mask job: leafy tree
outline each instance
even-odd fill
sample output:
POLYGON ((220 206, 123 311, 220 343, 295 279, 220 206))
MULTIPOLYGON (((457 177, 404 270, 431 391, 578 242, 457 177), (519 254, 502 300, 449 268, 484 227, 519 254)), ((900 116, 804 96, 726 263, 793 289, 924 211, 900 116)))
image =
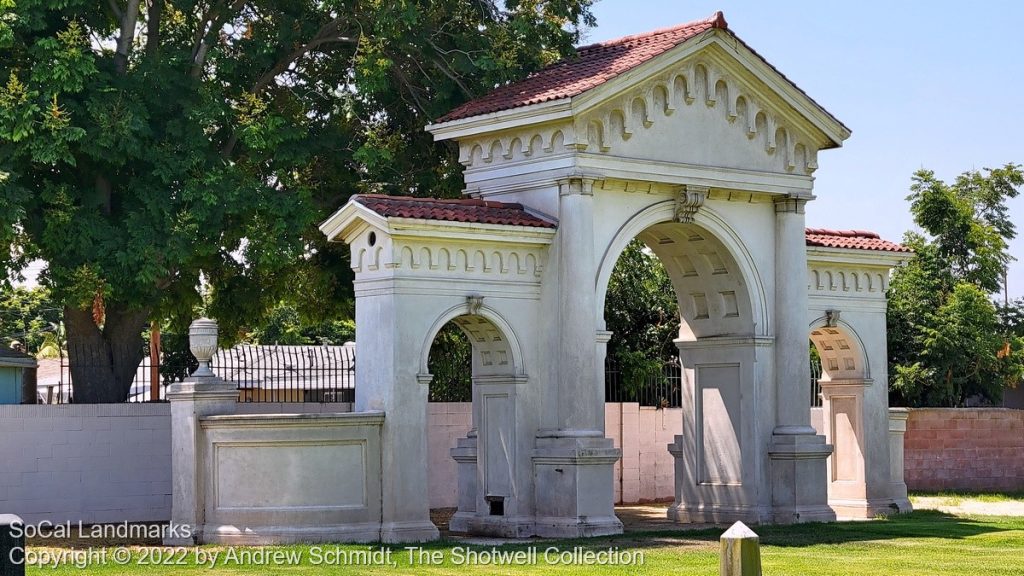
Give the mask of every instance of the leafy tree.
POLYGON ((341 345, 354 339, 355 324, 351 319, 318 321, 303 318, 299 311, 299 306, 289 302, 282 302, 271 311, 265 323, 249 332, 244 339, 256 344, 305 345, 341 345))
POLYGON ((428 359, 428 368, 433 377, 429 386, 429 402, 466 402, 472 400, 472 346, 466 334, 455 323, 449 322, 439 332, 432 343, 428 359))
POLYGON ((61 316, 60 309, 53 304, 48 289, 39 287, 30 289, 22 287, 0 287, 0 346, 9 347, 15 342, 21 343, 29 354, 36 354, 45 348, 59 345, 60 320, 61 316))
POLYGON ((1005 201, 1017 196, 1024 177, 1019 166, 1010 163, 1003 168, 965 172, 950 185, 936 178, 933 172, 924 170, 915 173, 909 199, 916 224, 927 234, 907 233, 904 241, 916 254, 907 266, 894 272, 889 291, 888 332, 892 402, 908 405, 957 406, 973 395, 995 402, 1000 400, 1003 387, 1016 385, 1024 376, 1024 342, 1008 310, 1001 314, 988 295, 998 290, 1005 268, 1012 259, 1007 244, 1017 235, 1005 201))
POLYGON ((582 28, 593 23, 589 0, 326 0, 0 0, 0 244, 0 262, 11 276, 36 257, 49 263, 41 279, 63 308, 77 402, 123 402, 144 349, 142 331, 150 321, 171 318, 183 326, 201 300, 197 288, 203 279, 211 289, 208 313, 220 321, 227 343, 242 336, 244 326, 258 325, 285 296, 298 293, 309 312, 335 318, 351 299, 351 276, 344 248, 327 245, 314 226, 356 192, 453 195, 461 188, 460 168, 450 144, 435 144, 422 126, 461 102, 571 52, 582 28))
POLYGON ((633 240, 621 254, 613 270, 606 295, 605 310, 606 328, 613 333, 607 349, 608 357, 616 361, 619 365, 627 391, 636 392, 645 385, 650 374, 659 374, 663 361, 679 355, 673 340, 678 337, 680 321, 676 297, 671 280, 657 256, 650 252, 640 240, 633 240))
POLYGON ((1011 336, 1024 337, 1024 298, 1019 298, 998 307, 998 311, 1000 326, 1000 333, 1011 336))

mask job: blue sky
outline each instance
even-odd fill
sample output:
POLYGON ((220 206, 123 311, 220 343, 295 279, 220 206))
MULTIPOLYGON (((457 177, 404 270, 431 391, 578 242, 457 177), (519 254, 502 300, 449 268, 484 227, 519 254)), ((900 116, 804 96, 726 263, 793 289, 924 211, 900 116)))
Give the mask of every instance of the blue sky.
MULTIPOLYGON (((815 185, 816 200, 808 206, 807 225, 816 227, 869 229, 896 241, 913 226, 906 197, 912 173, 919 168, 933 169, 939 177, 949 180, 965 170, 1000 166, 1008 162, 1024 162, 1024 2, 910 2, 744 1, 599 0, 593 9, 598 21, 583 43, 601 41, 703 18, 722 9, 732 31, 853 130, 842 148, 820 153, 815 185)), ((1024 262, 1012 264, 1008 283, 1011 297, 1024 296, 1024 262)), ((1024 197, 1011 201, 1011 215, 1017 219, 1020 234, 1024 236, 1024 197)), ((1011 246, 1012 254, 1024 261, 1024 239, 1019 237, 1011 246)))

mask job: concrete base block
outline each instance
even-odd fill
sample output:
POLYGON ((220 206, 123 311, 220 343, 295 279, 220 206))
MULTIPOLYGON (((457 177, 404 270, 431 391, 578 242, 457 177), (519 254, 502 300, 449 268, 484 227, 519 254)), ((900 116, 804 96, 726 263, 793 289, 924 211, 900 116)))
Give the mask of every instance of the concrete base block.
POLYGON ((453 515, 449 522, 449 531, 456 533, 465 534, 470 533, 470 523, 473 518, 475 518, 475 511, 459 511, 453 515))
MULTIPOLYGON (((381 539, 380 524, 376 523, 307 527, 271 526, 262 526, 254 529, 232 526, 204 526, 202 541, 209 544, 252 546, 275 545, 283 545, 299 543, 320 543, 333 542, 362 543, 375 542, 381 539)), ((436 539, 436 528, 434 529, 436 539)))
POLYGON ((770 510, 755 507, 720 505, 690 505, 683 503, 670 506, 667 511, 667 518, 674 522, 684 524, 694 523, 727 524, 741 521, 745 524, 759 524, 770 519, 771 515, 770 510))
POLYGON ((526 538, 535 535, 535 522, 533 517, 480 516, 457 513, 450 522, 449 527, 452 532, 466 533, 474 535, 507 538, 526 538))
POLYGON ((380 535, 380 542, 391 544, 398 543, 414 543, 432 541, 438 539, 440 535, 436 526, 432 523, 428 521, 426 522, 395 522, 385 523, 381 526, 380 535))
POLYGON ((572 431, 562 431, 564 435, 553 434, 538 437, 533 455, 535 485, 542 488, 536 493, 536 534, 545 537, 580 537, 617 534, 622 533, 622 524, 614 515, 613 465, 621 456, 621 451, 615 448, 611 439, 598 436, 573 435, 572 431))
POLYGON ((536 519, 536 527, 535 532, 537 536, 553 538, 576 538, 601 536, 621 534, 623 530, 623 524, 615 515, 597 518, 540 517, 536 519))
POLYGON ((836 521, 836 514, 828 504, 827 458, 832 452, 832 445, 826 444, 824 436, 811 434, 774 434, 769 450, 771 462, 772 500, 772 522, 781 524, 827 521, 836 521))
POLYGON ((834 511, 838 518, 866 519, 895 514, 906 513, 913 510, 908 498, 901 499, 883 498, 881 499, 829 499, 829 505, 834 511))

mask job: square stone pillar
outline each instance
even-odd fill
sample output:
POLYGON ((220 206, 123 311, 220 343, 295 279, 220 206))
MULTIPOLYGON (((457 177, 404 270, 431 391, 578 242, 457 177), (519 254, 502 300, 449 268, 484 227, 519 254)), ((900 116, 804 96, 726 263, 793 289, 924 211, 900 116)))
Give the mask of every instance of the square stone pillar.
POLYGON ((202 447, 206 444, 200 424, 200 418, 213 415, 234 414, 237 405, 238 393, 236 385, 216 376, 211 369, 211 361, 218 348, 218 328, 215 321, 203 317, 192 322, 189 328, 190 350, 200 363, 198 369, 183 382, 171 385, 166 396, 171 404, 172 494, 171 528, 168 533, 179 535, 164 539, 164 545, 174 546, 198 544, 204 542, 202 533, 205 520, 204 478, 212 477, 202 469, 207 458, 202 447))
POLYGON ((622 533, 622 523, 614 514, 614 483, 613 465, 621 458, 621 451, 613 446, 613 440, 600 436, 567 436, 564 431, 541 431, 536 441, 536 448, 533 453, 536 509, 536 535, 544 537, 573 538, 617 534, 622 533))
POLYGON ((808 333, 805 321, 808 309, 808 286, 804 207, 808 197, 784 196, 775 200, 776 225, 775 234, 775 302, 773 318, 775 329, 776 425, 769 449, 774 522, 782 523, 835 520, 835 514, 828 505, 827 459, 833 449, 810 425, 810 395, 806 392, 810 382, 808 333))
POLYGON ((684 373, 682 384, 682 432, 667 448, 674 458, 675 478, 675 500, 666 513, 671 521, 683 523, 720 523, 731 522, 760 523, 770 519, 770 510, 761 497, 770 491, 765 482, 766 444, 763 439, 771 432, 770 422, 765 424, 759 416, 764 409, 763 397, 770 395, 774 382, 760 376, 758 369, 773 352, 771 338, 719 336, 693 340, 676 340, 684 373))
POLYGON ((557 420, 555 428, 538 431, 532 456, 535 492, 536 534, 547 537, 580 537, 622 533, 622 524, 614 515, 614 463, 622 456, 611 439, 604 436, 604 383, 599 377, 603 372, 598 365, 596 306, 593 194, 593 179, 571 178, 559 182, 558 275, 558 345, 557 420))
POLYGON ((400 299, 391 287, 380 289, 371 281, 356 281, 356 373, 355 412, 380 411, 386 414, 381 434, 381 480, 382 512, 381 541, 387 543, 423 542, 437 539, 440 533, 430 519, 428 490, 427 403, 431 374, 419 374, 419 354, 423 341, 416 322, 423 314, 417 314, 415 299, 400 299))
POLYGON ((835 448, 829 460, 828 472, 829 486, 829 504, 839 517, 874 517, 874 511, 868 501, 868 490, 866 482, 866 431, 864 425, 864 389, 871 384, 870 380, 861 379, 845 380, 821 380, 823 422, 826 439, 835 448))
POLYGON ((455 447, 450 449, 450 454, 457 464, 458 500, 458 507, 456 512, 450 520, 449 527, 452 532, 467 533, 472 529, 471 523, 477 512, 477 455, 478 433, 474 427, 466 437, 458 439, 455 447))
POLYGON ((890 408, 889 412, 890 482, 890 496, 892 500, 890 508, 901 513, 913 511, 908 496, 908 491, 904 477, 904 439, 910 411, 906 408, 890 408))
POLYGON ((167 395, 171 405, 172 493, 171 525, 177 528, 177 534, 191 533, 188 537, 164 538, 164 545, 171 546, 191 545, 202 543, 202 528, 205 522, 204 478, 210 477, 201 470, 205 459, 203 433, 199 423, 202 417, 235 413, 239 392, 234 384, 214 376, 204 376, 190 379, 170 386, 167 395))

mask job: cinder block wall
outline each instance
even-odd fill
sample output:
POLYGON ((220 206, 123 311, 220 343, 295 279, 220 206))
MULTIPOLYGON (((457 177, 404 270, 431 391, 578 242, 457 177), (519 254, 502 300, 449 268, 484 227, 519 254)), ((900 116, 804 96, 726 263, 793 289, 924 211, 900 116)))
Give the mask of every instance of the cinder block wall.
MULTIPOLYGON (((171 488, 169 403, 101 405, 0 405, 0 513, 16 513, 32 524, 43 521, 95 523, 167 521, 170 517, 171 488)), ((606 433, 624 453, 615 467, 616 501, 629 503, 669 500, 674 496, 674 462, 666 447, 681 430, 682 418, 680 409, 641 408, 636 403, 606 404, 606 433)), ((457 506, 457 469, 448 452, 458 438, 467 435, 472 423, 471 403, 430 403, 428 410, 429 483, 431 508, 457 506)), ((240 413, 351 412, 351 404, 319 404, 241 403, 236 410, 240 413)))
POLYGON ((1024 410, 993 408, 935 409, 934 408, 910 410, 904 444, 905 480, 909 490, 936 491, 942 490, 1011 491, 1024 491, 1024 410))
POLYGON ((105 405, 0 405, 0 513, 16 513, 28 523, 50 522, 99 523, 130 521, 167 521, 170 516, 171 490, 170 452, 170 421, 168 404, 109 404, 105 405))
POLYGON ((428 461, 429 503, 431 508, 455 508, 458 504, 458 485, 457 464, 450 456, 450 449, 455 446, 458 438, 466 436, 472 427, 472 403, 429 403, 427 419, 428 433, 428 461))
MULTIPOLYGON (((634 503, 673 500, 674 496, 674 461, 666 447, 682 429, 682 409, 660 409, 641 407, 636 403, 606 403, 606 436, 613 439, 616 447, 623 450, 623 457, 614 467, 615 499, 621 503, 634 503)), ((457 507, 457 467, 449 452, 458 438, 466 435, 472 426, 471 403, 430 403, 428 410, 428 434, 430 507, 435 508, 457 507)))
POLYGON ((666 447, 682 429, 682 414, 679 408, 657 409, 650 407, 641 407, 636 403, 607 403, 605 407, 606 417, 606 436, 613 439, 616 447, 622 450, 623 456, 614 468, 615 498, 618 503, 637 503, 672 500, 674 496, 674 460, 666 447))

